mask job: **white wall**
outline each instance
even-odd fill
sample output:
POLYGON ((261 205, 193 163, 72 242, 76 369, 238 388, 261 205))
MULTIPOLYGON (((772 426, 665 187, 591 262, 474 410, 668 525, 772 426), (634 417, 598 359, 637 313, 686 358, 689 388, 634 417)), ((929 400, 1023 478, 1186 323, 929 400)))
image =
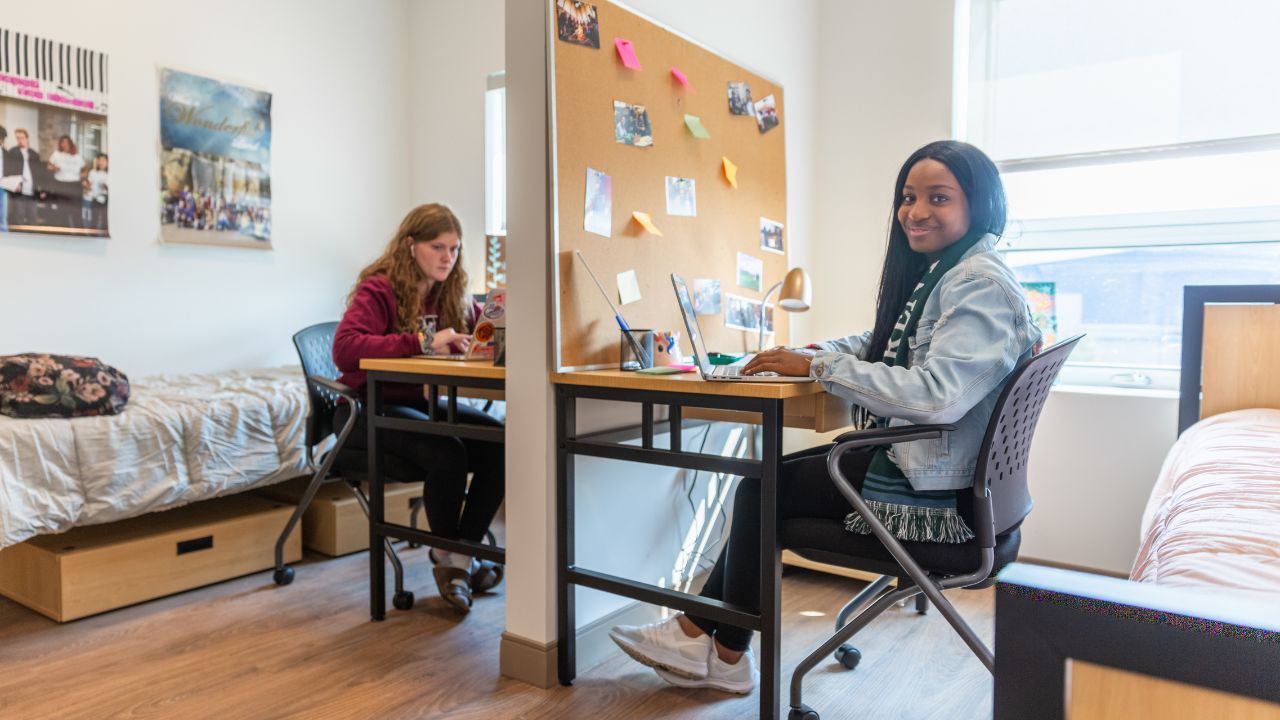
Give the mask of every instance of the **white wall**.
POLYGON ((111 2, 64 0, 54 9, 46 3, 5 3, 5 27, 109 53, 110 62, 111 239, 78 239, 39 235, 0 234, 0 306, 8 309, 0 326, 0 352, 49 351, 99 356, 134 377, 153 373, 205 371, 296 363, 290 335, 305 325, 338 317, 357 270, 371 259, 390 236, 410 203, 410 175, 405 148, 412 138, 409 120, 408 6, 404 0, 383 0, 355 5, 337 0, 227 0, 216 7, 149 0, 111 2), (273 92, 273 251, 159 244, 157 66, 172 67, 273 92))
POLYGON ((457 215, 464 229, 464 266, 470 277, 472 292, 484 292, 484 94, 488 74, 504 69, 504 0, 410 0, 409 60, 411 93, 410 136, 410 201, 414 204, 438 202, 448 205, 457 215))
POLYGON ((820 89, 817 104, 818 151, 815 156, 814 219, 816 238, 812 251, 819 260, 811 270, 814 287, 813 309, 809 313, 811 339, 829 339, 871 328, 893 197, 893 184, 902 162, 916 149, 930 141, 950 136, 952 19, 952 0, 903 0, 895 3, 872 0, 818 0, 819 14, 817 85, 820 89))
MULTIPOLYGON (((817 240, 811 251, 822 260, 814 264, 815 308, 810 312, 811 330, 818 339, 848 334, 871 327, 896 174, 903 160, 916 148, 935 139, 951 137, 952 38, 954 17, 953 0, 819 0, 818 146, 815 156, 814 219, 817 240)), ((1047 403, 1031 453, 1030 470, 1035 509, 1023 527, 1023 556, 1126 574, 1138 547, 1138 533, 1144 501, 1176 432, 1176 401, 1166 396, 1131 392, 1103 393, 1057 389, 1047 403)))

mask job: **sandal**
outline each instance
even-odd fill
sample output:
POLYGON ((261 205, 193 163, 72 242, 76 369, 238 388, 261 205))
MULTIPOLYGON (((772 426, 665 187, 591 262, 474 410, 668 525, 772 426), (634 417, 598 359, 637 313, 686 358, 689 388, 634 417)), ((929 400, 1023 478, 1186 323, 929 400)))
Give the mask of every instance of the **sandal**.
POLYGON ((470 575, 470 584, 474 592, 479 593, 488 591, 500 584, 504 576, 504 565, 485 560, 478 560, 473 562, 473 569, 470 575))
POLYGON ((472 589, 470 585, 470 574, 464 569, 445 566, 435 566, 432 570, 440 596, 450 605, 462 613, 468 613, 472 606, 472 589))
MULTIPOLYGON (((469 576, 469 583, 473 593, 481 593, 489 591, 501 583, 504 577, 505 571, 504 565, 485 560, 472 559, 472 570, 469 576)), ((433 566, 439 566, 439 561, 434 554, 433 549, 428 549, 428 556, 429 560, 433 566)))

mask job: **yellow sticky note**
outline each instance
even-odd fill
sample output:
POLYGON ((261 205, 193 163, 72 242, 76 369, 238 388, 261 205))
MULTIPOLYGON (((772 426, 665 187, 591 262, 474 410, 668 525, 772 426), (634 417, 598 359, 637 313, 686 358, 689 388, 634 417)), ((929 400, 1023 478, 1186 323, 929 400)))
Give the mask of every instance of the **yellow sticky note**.
POLYGON ((732 187, 737 188, 738 186, 736 176, 738 167, 726 157, 722 157, 723 171, 726 179, 732 187))
POLYGON ((636 273, 634 269, 619 273, 616 275, 620 304, 625 305, 635 302, 641 299, 641 294, 636 273))
POLYGON ((649 214, 645 212, 634 211, 632 216, 637 222, 649 232, 662 237, 663 234, 654 224, 649 214))

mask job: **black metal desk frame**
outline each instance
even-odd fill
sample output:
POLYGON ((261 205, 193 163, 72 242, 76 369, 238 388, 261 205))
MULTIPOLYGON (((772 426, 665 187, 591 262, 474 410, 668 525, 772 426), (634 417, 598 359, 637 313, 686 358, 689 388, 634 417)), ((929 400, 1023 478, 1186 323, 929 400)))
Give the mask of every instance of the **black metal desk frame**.
POLYGON ((370 515, 370 592, 372 621, 382 621, 385 617, 386 606, 385 557, 383 551, 384 538, 410 540, 425 545, 505 564, 505 548, 462 540, 453 540, 419 529, 387 522, 385 516, 383 464, 383 448, 379 440, 382 429, 473 439, 503 443, 506 429, 457 421, 458 387, 494 390, 504 390, 505 379, 466 377, 431 372, 415 373, 369 370, 367 374, 368 466, 370 515), (447 412, 442 419, 433 415, 429 422, 384 416, 385 405, 382 391, 385 383, 401 383, 427 386, 431 408, 438 408, 441 386, 445 387, 447 412))
POLYGON ((570 685, 576 676, 574 584, 686 612, 760 632, 760 718, 779 718, 781 605, 780 601, 781 571, 776 522, 776 491, 781 462, 784 399, 666 391, 641 390, 559 383, 556 388, 557 487, 557 590, 558 674, 561 685, 570 685), (575 566, 574 513, 575 476, 573 457, 578 455, 761 478, 761 585, 760 612, 575 566), (763 436, 761 460, 734 458, 683 450, 681 435, 681 410, 682 406, 761 413, 763 436), (589 439, 579 439, 576 428, 576 403, 579 398, 641 404, 642 447, 589 439), (653 446, 655 404, 669 407, 670 449, 660 449, 653 446))

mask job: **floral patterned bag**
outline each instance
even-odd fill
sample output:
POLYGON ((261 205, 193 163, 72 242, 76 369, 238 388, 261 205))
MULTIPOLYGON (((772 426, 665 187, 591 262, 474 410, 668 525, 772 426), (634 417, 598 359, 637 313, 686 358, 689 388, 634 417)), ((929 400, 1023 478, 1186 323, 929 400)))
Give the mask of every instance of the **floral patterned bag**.
POLYGON ((123 410, 129 398, 130 386, 126 375, 95 358, 29 353, 15 356, 0 356, 0 413, 16 418, 80 417, 117 414, 123 410))

